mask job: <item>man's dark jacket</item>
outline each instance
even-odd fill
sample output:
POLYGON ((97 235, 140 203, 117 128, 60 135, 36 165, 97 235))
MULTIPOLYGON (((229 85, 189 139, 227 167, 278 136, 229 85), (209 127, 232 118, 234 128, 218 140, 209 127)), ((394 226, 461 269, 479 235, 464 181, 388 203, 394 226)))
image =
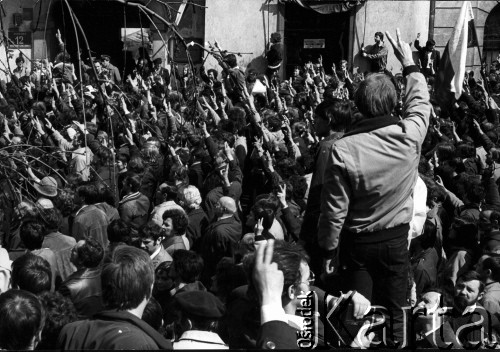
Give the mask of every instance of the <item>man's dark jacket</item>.
POLYGON ((110 310, 98 314, 92 319, 74 322, 64 326, 60 334, 57 347, 64 351, 69 350, 143 350, 172 349, 171 342, 167 340, 149 325, 129 312, 110 310))

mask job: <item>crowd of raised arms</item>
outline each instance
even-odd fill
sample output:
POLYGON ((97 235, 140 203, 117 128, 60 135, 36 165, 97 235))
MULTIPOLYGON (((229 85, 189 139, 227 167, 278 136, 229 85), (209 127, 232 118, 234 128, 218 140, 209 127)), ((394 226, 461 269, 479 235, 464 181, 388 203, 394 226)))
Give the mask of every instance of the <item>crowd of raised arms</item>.
POLYGON ((440 58, 431 39, 424 48, 414 42, 421 58, 413 63, 411 48, 398 34, 396 40, 377 32, 374 46, 359 53, 376 68, 362 74, 345 60, 325 68, 321 56, 294 68, 293 76, 280 80, 280 34, 273 34, 269 51, 267 73, 238 67, 238 57, 216 46, 210 54, 220 62, 216 70, 187 64, 166 69, 162 58, 151 59, 145 50, 139 50, 139 57, 125 68, 116 68, 107 53, 88 59, 71 57, 59 32, 56 37, 61 51, 51 60, 30 61, 21 54, 0 88, 0 349, 218 349, 367 347, 383 344, 394 347, 494 346, 500 329, 500 128, 499 123, 500 61, 482 68, 481 78, 467 72, 462 97, 446 108, 433 88, 440 58), (386 307, 396 323, 385 331, 366 329, 367 323, 381 318, 374 306, 386 307), (351 307, 338 317, 352 329, 349 334, 328 313, 343 302, 351 307), (386 69, 389 46, 404 69, 395 76, 386 69), (316 301, 312 319, 304 316, 306 296, 316 301), (360 253, 361 248, 374 248, 369 237, 389 246, 360 253), (397 325, 404 307, 410 307, 405 324, 397 325))

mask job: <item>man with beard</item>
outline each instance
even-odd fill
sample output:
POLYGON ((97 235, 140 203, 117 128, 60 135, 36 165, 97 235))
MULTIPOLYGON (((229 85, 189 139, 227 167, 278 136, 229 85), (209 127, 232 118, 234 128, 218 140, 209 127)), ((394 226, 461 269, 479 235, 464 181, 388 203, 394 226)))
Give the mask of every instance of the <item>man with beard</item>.
POLYGON ((419 318, 420 328, 425 341, 421 341, 428 347, 432 347, 469 348, 478 346, 484 346, 485 340, 492 341, 491 332, 498 330, 498 321, 496 317, 485 310, 483 306, 478 302, 483 298, 485 286, 481 279, 481 277, 476 271, 468 271, 459 277, 455 286, 453 301, 453 307, 445 309, 439 293, 435 291, 430 291, 423 295, 422 300, 418 306, 427 308, 427 315, 419 318), (453 346, 448 345, 453 342, 453 346))
POLYGON ((363 46, 362 51, 362 56, 370 60, 371 68, 371 72, 385 72, 387 64, 388 48, 384 44, 384 34, 380 32, 376 32, 374 38, 375 44, 367 51, 363 46))

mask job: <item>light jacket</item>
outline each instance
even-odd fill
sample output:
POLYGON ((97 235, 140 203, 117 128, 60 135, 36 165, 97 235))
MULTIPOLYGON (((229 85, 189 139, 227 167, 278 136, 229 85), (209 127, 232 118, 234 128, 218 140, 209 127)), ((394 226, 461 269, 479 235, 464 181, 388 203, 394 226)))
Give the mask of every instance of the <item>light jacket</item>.
POLYGON ((208 350, 215 349, 220 350, 229 349, 229 348, 220 337, 217 333, 212 332, 208 331, 194 330, 190 330, 183 333, 178 342, 173 342, 173 349, 176 350, 208 350))
POLYGON ((332 145, 324 177, 324 183, 321 199, 321 213, 319 221, 318 240, 321 247, 328 252, 337 248, 342 228, 360 237, 369 238, 371 233, 410 223, 413 211, 413 191, 417 178, 421 147, 427 131, 431 108, 425 77, 420 73, 412 71, 407 77, 403 120, 393 117, 379 117, 363 119, 348 133, 332 145))

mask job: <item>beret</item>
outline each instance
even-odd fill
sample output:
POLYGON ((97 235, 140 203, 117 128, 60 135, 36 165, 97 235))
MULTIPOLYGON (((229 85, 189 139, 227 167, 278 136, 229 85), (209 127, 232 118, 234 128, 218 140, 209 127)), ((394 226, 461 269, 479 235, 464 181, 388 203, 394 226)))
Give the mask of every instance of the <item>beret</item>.
POLYGON ((108 55, 105 54, 101 55, 101 60, 110 60, 110 56, 108 55))
POLYGON ((206 291, 189 291, 185 292, 181 292, 175 295, 176 303, 180 310, 190 315, 205 318, 212 318, 217 319, 222 317, 225 313, 225 308, 223 303, 215 296, 211 293, 206 291))

